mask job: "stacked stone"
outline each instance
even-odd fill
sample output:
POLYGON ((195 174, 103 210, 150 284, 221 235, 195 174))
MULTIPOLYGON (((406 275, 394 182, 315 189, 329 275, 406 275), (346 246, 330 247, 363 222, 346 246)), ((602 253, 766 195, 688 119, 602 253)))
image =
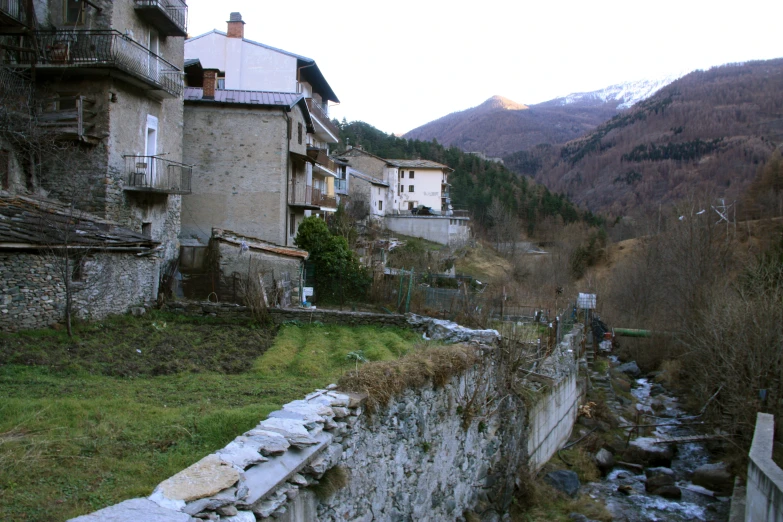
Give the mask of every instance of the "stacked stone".
POLYGON ((4 330, 11 331, 38 328, 54 324, 61 316, 59 303, 65 299, 65 287, 53 266, 45 256, 30 254, 0 254, 0 321, 4 330))
POLYGON ((246 522, 280 516, 286 512, 286 504, 297 496, 300 489, 312 485, 342 458, 343 448, 340 443, 357 423, 366 399, 365 395, 335 391, 336 385, 331 385, 328 389, 315 391, 304 399, 291 402, 249 431, 236 438, 228 445, 161 483, 147 499, 133 499, 75 519, 70 522, 88 522, 108 519, 122 521, 126 520, 191 521, 195 519, 246 522))

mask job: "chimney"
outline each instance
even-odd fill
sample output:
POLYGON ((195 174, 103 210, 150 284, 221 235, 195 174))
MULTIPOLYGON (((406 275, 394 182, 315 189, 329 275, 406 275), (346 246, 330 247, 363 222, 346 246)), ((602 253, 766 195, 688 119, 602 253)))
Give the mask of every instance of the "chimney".
POLYGON ((245 23, 242 19, 241 13, 237 12, 231 12, 230 15, 230 19, 227 23, 227 36, 230 38, 235 38, 244 39, 244 27, 245 23))
POLYGON ((217 82, 217 78, 219 71, 218 69, 204 69, 203 74, 203 99, 214 99, 217 82))

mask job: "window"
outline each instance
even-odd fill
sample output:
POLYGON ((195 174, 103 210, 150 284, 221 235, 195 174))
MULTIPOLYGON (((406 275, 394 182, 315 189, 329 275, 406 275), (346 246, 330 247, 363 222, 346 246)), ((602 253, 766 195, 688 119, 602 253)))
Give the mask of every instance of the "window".
POLYGON ((217 89, 225 89, 225 73, 219 73, 217 79, 217 89))
POLYGON ((84 24, 84 13, 85 3, 81 0, 64 0, 65 18, 65 22, 73 24, 84 24))
POLYGON ((409 171, 409 179, 414 179, 414 177, 415 171, 409 171))
POLYGON ((398 186, 398 195, 401 195, 403 191, 403 186, 404 185, 400 184, 398 186))
POLYGON ((289 235, 292 236, 294 235, 296 231, 295 214, 291 213, 289 217, 289 235))
POLYGON ((400 173, 400 179, 404 179, 405 175, 404 176, 404 171, 401 170, 400 173))
POLYGON ((150 238, 152 237, 152 224, 149 222, 146 222, 142 223, 142 233, 145 237, 150 238))
POLYGON ((414 192, 414 185, 409 185, 409 190, 407 191, 411 192, 414 192))
POLYGON ((297 125, 298 139, 298 144, 302 145, 302 141, 303 135, 302 136, 303 131, 303 128, 302 123, 298 123, 297 125))
POLYGON ((71 258, 70 262, 72 266, 71 275, 71 282, 83 282, 85 274, 84 273, 84 258, 71 258))
POLYGON ((382 188, 378 187, 378 195, 382 194, 381 193, 381 189, 382 188))
POLYGON ((10 152, 5 150, 0 150, 0 183, 2 183, 2 189, 7 190, 10 188, 10 152))
POLYGON ((383 210, 383 202, 384 201, 380 200, 378 202, 378 210, 381 211, 383 210))

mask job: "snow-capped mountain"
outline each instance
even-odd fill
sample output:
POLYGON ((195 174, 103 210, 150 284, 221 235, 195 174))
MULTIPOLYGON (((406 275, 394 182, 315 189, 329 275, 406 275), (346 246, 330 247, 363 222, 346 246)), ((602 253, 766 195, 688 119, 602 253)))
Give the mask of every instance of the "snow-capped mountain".
POLYGON ((648 79, 623 83, 610 86, 597 91, 578 93, 574 93, 539 104, 539 106, 565 106, 570 105, 593 106, 617 102, 616 109, 621 110, 629 108, 636 103, 649 97, 662 88, 683 76, 685 72, 653 80, 648 79))

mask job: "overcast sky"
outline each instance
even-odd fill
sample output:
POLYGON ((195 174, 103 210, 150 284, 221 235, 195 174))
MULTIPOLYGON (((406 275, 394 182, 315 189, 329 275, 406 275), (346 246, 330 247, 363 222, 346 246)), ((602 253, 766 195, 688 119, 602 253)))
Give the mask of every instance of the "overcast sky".
POLYGON ((365 121, 387 132, 402 133, 449 113, 475 106, 495 94, 529 105, 575 92, 591 91, 625 81, 652 79, 726 63, 783 57, 783 2, 779 0, 658 0, 654 2, 591 0, 484 0, 476 2, 409 0, 390 2, 347 1, 189 0, 189 35, 196 36, 214 28, 225 31, 230 11, 242 12, 247 38, 315 59, 341 102, 330 110, 334 117, 365 121))

